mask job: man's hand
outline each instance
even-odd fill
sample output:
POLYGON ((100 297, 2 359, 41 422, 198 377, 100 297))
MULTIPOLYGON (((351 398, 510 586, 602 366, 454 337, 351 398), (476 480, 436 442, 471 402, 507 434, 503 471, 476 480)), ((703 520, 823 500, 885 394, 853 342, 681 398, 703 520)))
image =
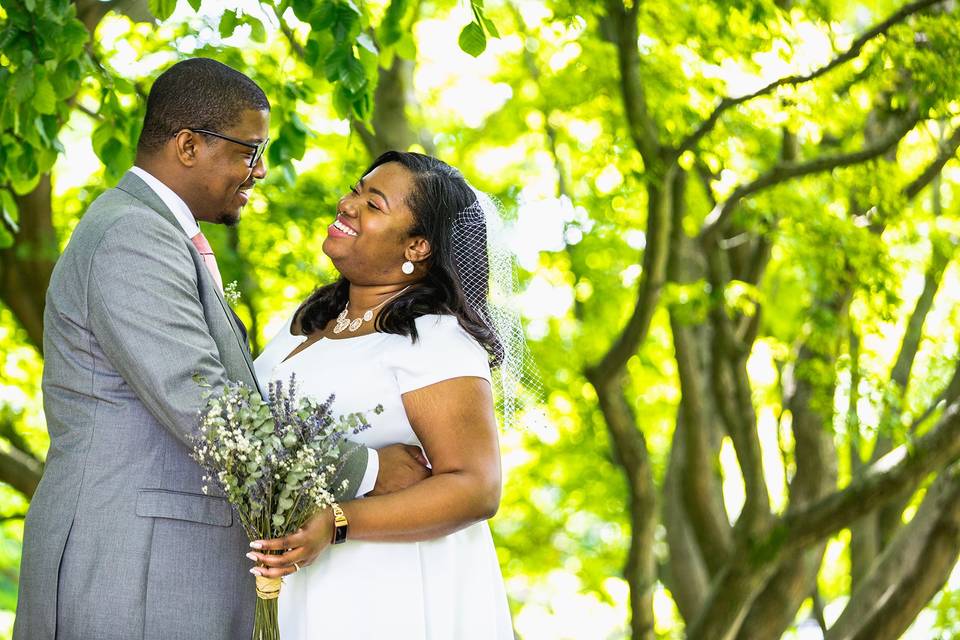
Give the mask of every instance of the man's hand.
POLYGON ((374 489, 368 495, 381 495, 398 491, 406 488, 423 480, 431 475, 431 470, 427 467, 428 461, 419 447, 411 445, 395 444, 377 450, 379 458, 379 470, 374 489))

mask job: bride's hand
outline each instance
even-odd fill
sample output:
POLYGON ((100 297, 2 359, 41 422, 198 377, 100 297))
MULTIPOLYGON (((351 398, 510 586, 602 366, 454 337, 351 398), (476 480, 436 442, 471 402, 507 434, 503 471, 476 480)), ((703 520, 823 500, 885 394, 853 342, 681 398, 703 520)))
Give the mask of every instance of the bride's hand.
POLYGON ((314 516, 298 531, 286 537, 268 540, 252 541, 251 546, 254 550, 247 554, 248 558, 257 562, 258 566, 251 569, 251 573, 270 578, 279 578, 291 574, 312 563, 325 548, 331 544, 333 532, 333 516, 330 509, 325 509, 314 516), (279 554, 271 554, 270 551, 283 552, 279 554))

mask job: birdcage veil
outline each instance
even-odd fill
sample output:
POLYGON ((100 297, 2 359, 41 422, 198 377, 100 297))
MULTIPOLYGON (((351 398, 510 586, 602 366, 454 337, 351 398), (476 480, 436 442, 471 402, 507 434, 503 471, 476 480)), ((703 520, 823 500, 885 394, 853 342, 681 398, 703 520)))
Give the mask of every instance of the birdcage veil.
POLYGON ((496 336, 498 342, 494 347, 494 359, 500 363, 492 371, 495 400, 505 428, 520 426, 532 427, 541 425, 545 419, 543 411, 543 385, 526 341, 519 311, 516 307, 518 285, 515 256, 507 242, 502 205, 485 193, 474 189, 477 200, 456 215, 452 229, 452 241, 454 261, 468 305, 496 336))

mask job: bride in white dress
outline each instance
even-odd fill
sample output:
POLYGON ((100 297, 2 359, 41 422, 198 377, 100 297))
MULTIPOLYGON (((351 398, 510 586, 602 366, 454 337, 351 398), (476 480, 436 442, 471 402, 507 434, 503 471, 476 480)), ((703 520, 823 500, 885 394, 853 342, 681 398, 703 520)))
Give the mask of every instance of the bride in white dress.
POLYGON ((301 393, 323 400, 333 392, 335 413, 369 412, 371 427, 349 437, 373 448, 399 443, 420 446, 431 463, 432 475, 422 482, 394 493, 355 499, 316 515, 301 531, 284 539, 259 542, 259 551, 286 550, 281 556, 254 552, 257 575, 286 578, 279 600, 280 630, 284 640, 375 638, 453 640, 513 639, 512 624, 493 542, 486 522, 498 509, 501 483, 499 449, 490 380, 490 362, 497 364, 500 344, 487 312, 468 303, 463 289, 486 288, 487 268, 485 237, 457 232, 466 211, 477 211, 476 196, 458 171, 429 156, 389 151, 376 160, 356 186, 340 200, 323 249, 341 274, 340 280, 317 291, 301 305, 255 363, 259 380, 286 380, 295 372, 301 393), (383 406, 383 413, 372 415, 374 406, 383 406))

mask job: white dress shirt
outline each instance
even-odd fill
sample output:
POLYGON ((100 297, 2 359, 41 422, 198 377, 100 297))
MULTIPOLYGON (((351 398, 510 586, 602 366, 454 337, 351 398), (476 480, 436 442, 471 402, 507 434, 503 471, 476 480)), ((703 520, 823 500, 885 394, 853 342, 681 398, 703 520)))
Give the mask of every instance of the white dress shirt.
MULTIPOLYGON (((145 182, 157 195, 174 215, 188 238, 192 238, 201 232, 200 227, 185 201, 171 189, 156 177, 140 167, 132 166, 131 171, 145 182)), ((367 467, 356 496, 362 496, 373 490, 379 471, 379 458, 376 450, 371 448, 368 451, 368 462, 367 467)))

